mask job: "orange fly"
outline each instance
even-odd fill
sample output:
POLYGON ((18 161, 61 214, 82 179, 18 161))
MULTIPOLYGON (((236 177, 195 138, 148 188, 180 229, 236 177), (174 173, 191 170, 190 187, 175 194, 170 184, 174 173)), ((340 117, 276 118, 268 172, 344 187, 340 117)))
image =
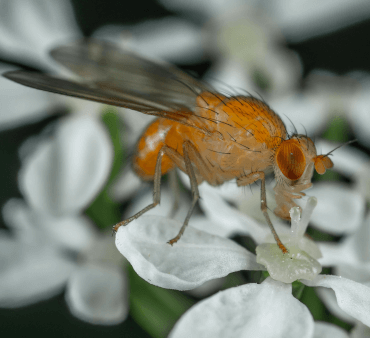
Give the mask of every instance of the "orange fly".
POLYGON ((278 115, 264 102, 251 96, 225 96, 176 68, 150 61, 106 43, 94 41, 82 41, 54 49, 50 54, 53 59, 81 77, 83 81, 79 83, 33 72, 15 71, 4 74, 7 78, 24 85, 43 90, 86 99, 116 106, 128 108, 158 117, 145 131, 138 142, 133 164, 134 170, 143 180, 154 180, 153 203, 131 217, 115 225, 113 229, 117 231, 120 226, 126 225, 160 203, 160 177, 178 167, 190 177, 193 200, 185 220, 177 236, 167 242, 172 245, 178 241, 186 228, 195 205, 199 197, 198 185, 204 180, 215 187, 235 178, 238 186, 245 186, 261 180, 261 209, 280 249, 286 254, 287 250, 277 235, 267 212, 265 177, 272 172, 276 178, 275 195, 277 206, 273 213, 283 219, 290 219, 289 210, 297 204, 293 201, 305 195, 302 191, 310 187, 314 168, 320 175, 334 165, 327 155, 317 155, 315 145, 308 136, 297 134, 289 137, 284 124, 278 115))

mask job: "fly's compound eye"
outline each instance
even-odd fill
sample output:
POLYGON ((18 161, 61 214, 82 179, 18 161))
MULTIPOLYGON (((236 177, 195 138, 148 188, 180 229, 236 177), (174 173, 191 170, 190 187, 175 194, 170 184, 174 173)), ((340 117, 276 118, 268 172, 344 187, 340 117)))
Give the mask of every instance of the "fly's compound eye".
POLYGON ((322 175, 323 174, 327 171, 325 170, 328 169, 332 168, 334 164, 333 163, 330 158, 326 155, 319 155, 314 158, 315 168, 318 174, 322 175))
POLYGON ((279 168, 285 177, 291 180, 296 180, 300 178, 303 174, 306 166, 306 160, 304 155, 302 151, 298 145, 297 145, 295 140, 287 140, 282 143, 278 149, 276 156, 276 161, 279 168))

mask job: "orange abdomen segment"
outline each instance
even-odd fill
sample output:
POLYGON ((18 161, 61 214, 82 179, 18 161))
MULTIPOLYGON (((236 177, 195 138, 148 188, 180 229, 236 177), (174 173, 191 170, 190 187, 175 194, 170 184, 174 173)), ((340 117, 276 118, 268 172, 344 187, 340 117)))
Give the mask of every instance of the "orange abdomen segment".
MULTIPOLYGON (((177 123, 173 121, 161 118, 159 118, 152 123, 151 123, 142 135, 138 142, 137 146, 136 153, 133 159, 133 166, 134 170, 138 176, 145 180, 152 180, 154 177, 156 163, 159 152, 164 145, 167 134, 172 127, 177 123)), ((174 164, 165 154, 162 159, 161 174, 164 174, 175 168, 174 164)))

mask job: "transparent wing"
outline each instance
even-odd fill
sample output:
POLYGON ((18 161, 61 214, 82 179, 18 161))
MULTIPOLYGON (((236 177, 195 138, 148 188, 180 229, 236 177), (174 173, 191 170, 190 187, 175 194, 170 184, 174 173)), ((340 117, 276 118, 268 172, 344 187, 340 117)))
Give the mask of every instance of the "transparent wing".
POLYGON ((85 99, 135 110, 148 114, 167 118, 205 131, 204 120, 194 113, 197 95, 205 91, 212 91, 206 85, 174 67, 150 61, 127 51, 118 48, 110 44, 101 42, 85 40, 51 50, 51 55, 56 61, 81 77, 83 82, 79 83, 33 72, 15 71, 4 73, 5 77, 18 83, 37 89, 85 99))
POLYGON ((126 50, 123 50, 109 43, 91 40, 83 40, 68 45, 62 46, 52 50, 50 54, 54 60, 61 64, 80 76, 89 83, 93 83, 97 87, 103 89, 108 89, 120 96, 130 94, 138 98, 142 98, 178 110, 186 108, 191 111, 194 108, 197 95, 204 91, 209 91, 208 87, 187 74, 170 65, 157 63, 141 57, 126 50))

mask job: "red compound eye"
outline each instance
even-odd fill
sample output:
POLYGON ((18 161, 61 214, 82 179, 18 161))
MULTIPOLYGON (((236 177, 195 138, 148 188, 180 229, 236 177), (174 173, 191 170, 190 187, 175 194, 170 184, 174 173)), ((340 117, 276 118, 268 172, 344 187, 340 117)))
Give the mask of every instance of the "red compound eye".
POLYGON ((287 140, 282 143, 278 149, 276 156, 276 160, 277 164, 284 176, 291 180, 296 180, 300 178, 303 174, 306 166, 306 160, 304 155, 301 149, 297 143, 297 141, 292 139, 293 140, 287 140))

